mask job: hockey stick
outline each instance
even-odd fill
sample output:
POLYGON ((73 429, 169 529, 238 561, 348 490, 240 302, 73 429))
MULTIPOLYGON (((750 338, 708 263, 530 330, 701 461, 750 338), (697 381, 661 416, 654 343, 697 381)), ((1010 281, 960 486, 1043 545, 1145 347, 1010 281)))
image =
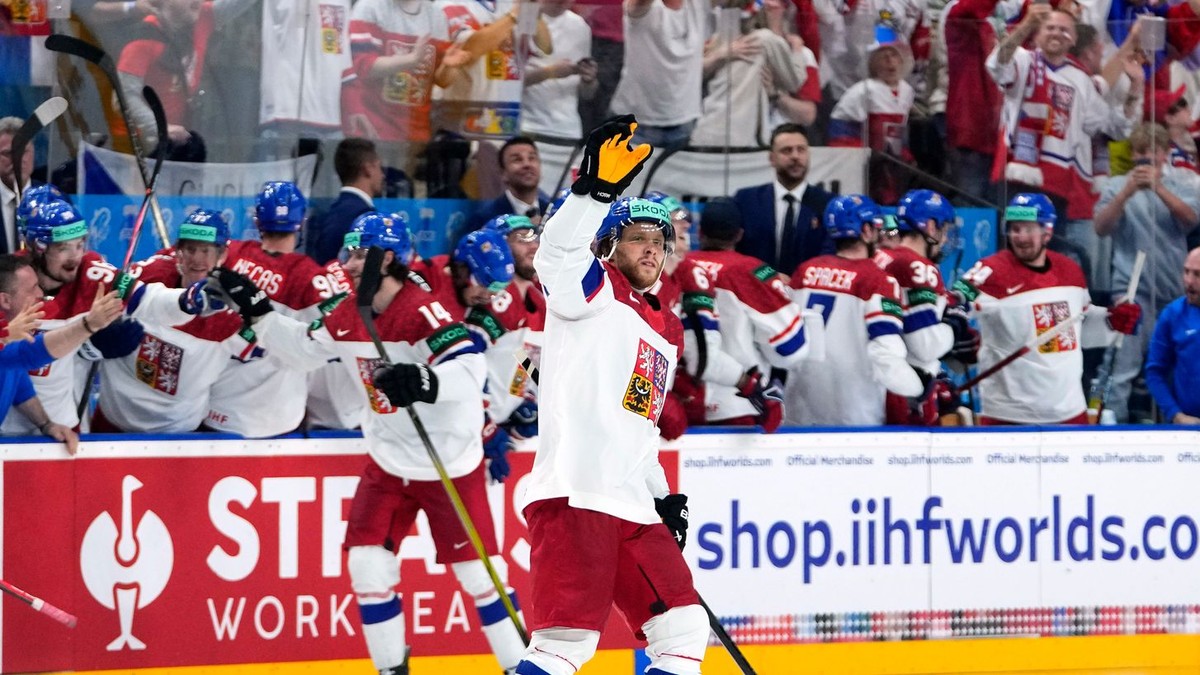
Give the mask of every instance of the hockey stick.
POLYGON ((75 628, 78 619, 73 615, 41 599, 28 593, 6 581, 0 579, 0 590, 7 593, 31 606, 34 610, 46 615, 69 628, 75 628))
MULTIPOLYGON (((514 625, 523 643, 528 647, 529 637, 505 586, 491 562, 478 532, 461 498, 431 440, 417 412, 410 405, 406 410, 425 448, 456 514, 467 535, 479 559, 483 564, 511 621, 514 625)), ((359 315, 383 363, 391 365, 391 361, 376 328, 373 315, 372 302, 381 282, 382 266, 385 251, 377 246, 371 246, 368 250, 361 279, 356 294, 356 304, 359 315)))
POLYGON ((44 128, 61 115, 68 107, 67 102, 64 98, 55 96, 45 101, 36 108, 32 115, 28 117, 13 137, 10 148, 15 182, 15 189, 18 205, 22 196, 23 188, 23 182, 21 172, 22 160, 25 149, 30 141, 44 128))
MULTIPOLYGON (((130 269, 148 209, 153 200, 157 183, 166 154, 166 144, 160 142, 155 150, 155 160, 150 179, 146 187, 146 192, 133 225, 127 250, 121 269, 122 274, 119 279, 128 279, 124 274, 130 269)), ((166 131, 167 124, 164 110, 160 99, 150 86, 144 86, 143 95, 153 113, 157 131, 162 139, 166 131)), ((91 362, 84 386, 84 391, 77 405, 77 418, 82 420, 90 398, 99 364, 99 360, 91 362)), ((118 289, 124 297, 129 288, 118 289)))
MULTIPOLYGON (((118 107, 132 145, 143 185, 149 189, 150 181, 145 163, 146 155, 139 135, 134 128, 129 112, 129 108, 120 80, 116 65, 110 55, 100 48, 80 39, 62 34, 52 34, 46 38, 45 45, 47 49, 79 57, 99 67, 116 94, 118 107)), ((150 206, 154 219, 156 231, 164 247, 169 245, 169 235, 156 198, 152 197, 150 206)), ((161 149, 167 142, 164 125, 159 131, 158 144, 161 149)))
MULTIPOLYGON (((707 613, 711 630, 728 652, 744 675, 756 675, 755 671, 737 645, 704 600, 697 591, 697 595, 700 604, 707 613)), ((530 355, 523 348, 519 348, 513 353, 516 359, 535 384, 540 384, 540 371, 532 362, 530 355)), ((651 582, 639 564, 639 570, 648 583, 651 582)))
MULTIPOLYGON (((1112 344, 1108 346, 1105 350, 1102 362, 1097 372, 1095 383, 1089 394, 1088 407, 1089 418, 1094 414, 1097 422, 1106 405, 1111 392, 1112 386, 1113 367, 1116 354, 1120 351, 1125 337, 1124 333, 1118 333, 1112 344)), ((1146 251, 1139 250, 1136 255, 1130 280, 1124 297, 1126 301, 1134 302, 1146 258, 1146 251)))

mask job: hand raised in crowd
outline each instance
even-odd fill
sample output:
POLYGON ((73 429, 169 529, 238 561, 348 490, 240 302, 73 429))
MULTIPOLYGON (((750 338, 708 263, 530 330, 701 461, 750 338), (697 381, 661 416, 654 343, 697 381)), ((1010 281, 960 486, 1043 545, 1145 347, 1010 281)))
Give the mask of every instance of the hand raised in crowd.
POLYGON ((1021 23, 1035 27, 1040 25, 1049 15, 1054 9, 1049 3, 1031 3, 1026 6, 1026 16, 1021 23))
POLYGON ((102 283, 97 289, 97 294, 89 311, 83 318, 86 328, 93 333, 106 327, 122 315, 124 307, 121 299, 115 290, 106 292, 102 283))
POLYGON ((44 318, 43 302, 35 302, 17 314, 6 326, 6 335, 0 339, 0 343, 7 344, 19 341, 32 341, 36 330, 40 324, 41 319, 44 318))

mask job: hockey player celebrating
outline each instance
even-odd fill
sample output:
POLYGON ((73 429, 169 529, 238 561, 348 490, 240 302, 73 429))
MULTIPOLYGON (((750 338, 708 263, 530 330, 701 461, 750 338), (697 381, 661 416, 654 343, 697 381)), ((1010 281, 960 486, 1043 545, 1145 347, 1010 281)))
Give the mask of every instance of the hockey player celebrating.
MULTIPOLYGON (((305 220, 307 201, 296 185, 290 182, 267 182, 255 199, 255 223, 262 241, 238 241, 230 245, 224 266, 247 277, 266 293, 279 311, 306 322, 316 319, 336 301, 335 281, 310 258, 296 251, 300 230, 305 220)), ((268 353, 256 348, 244 358, 228 360, 224 374, 213 384, 205 426, 213 429, 232 432, 251 438, 279 435, 298 428, 304 416, 306 395, 305 373, 284 366, 268 353)))
POLYGON ((979 323, 982 343, 979 353, 979 367, 985 370, 1039 335, 1084 312, 1083 328, 1072 327, 980 383, 981 410, 980 424, 1087 424, 1086 404, 1082 388, 1083 357, 1081 347, 1105 346, 1116 334, 1105 330, 1099 320, 1106 319, 1111 330, 1132 335, 1140 317, 1140 306, 1126 301, 1108 310, 1091 304, 1084 273, 1073 260, 1047 249, 1056 219, 1055 207, 1045 195, 1033 193, 1015 195, 1004 212, 1009 249, 982 259, 956 283, 951 291, 972 308, 979 323))
MULTIPOLYGON (((901 198, 897 208, 895 246, 876 252, 875 262, 899 284, 903 321, 902 334, 910 365, 927 373, 939 373, 941 357, 948 356, 961 363, 975 363, 979 335, 970 327, 962 311, 947 311, 948 295, 937 265, 950 228, 955 226, 956 215, 953 206, 939 193, 924 189, 910 191, 901 198)), ((887 423, 930 426, 938 420, 938 407, 935 393, 917 402, 891 393, 887 399, 887 423)))
POLYGON ((616 604, 634 633, 648 641, 649 674, 698 674, 708 640, 709 624, 680 551, 686 536, 686 496, 670 494, 659 460, 657 423, 683 343, 678 319, 644 292, 657 282, 675 240, 669 215, 663 206, 641 199, 610 210, 609 206, 630 183, 652 151, 649 145, 627 146, 637 124, 631 114, 609 120, 590 133, 579 177, 572 186, 573 193, 545 227, 535 263, 548 303, 539 397, 542 410, 540 444, 526 492, 518 498, 530 528, 533 595, 531 616, 532 642, 516 672, 522 675, 573 675, 593 654, 612 605, 616 604))
POLYGON ((354 305, 342 303, 322 320, 308 324, 274 311, 266 295, 243 276, 223 268, 211 275, 231 305, 252 323, 264 348, 303 370, 311 370, 337 358, 353 377, 368 408, 362 425, 370 457, 351 504, 345 543, 348 570, 360 611, 367 646, 375 666, 388 675, 408 673, 403 606, 395 590, 400 580, 398 546, 414 524, 419 510, 425 510, 440 563, 449 564, 465 590, 474 599, 486 637, 503 668, 515 668, 524 647, 483 564, 474 553, 412 421, 400 408, 412 406, 424 423, 424 428, 454 483, 500 578, 506 578, 506 565, 500 557, 486 495, 486 473, 479 431, 483 422, 483 384, 487 373, 480 343, 409 270, 414 258, 411 236, 400 221, 373 211, 357 217, 345 238, 345 269, 359 288, 369 247, 384 248, 381 282, 371 301, 376 327, 393 365, 385 367, 354 305))
POLYGON ((873 201, 862 195, 848 195, 833 199, 824 212, 824 223, 838 253, 808 260, 792 275, 791 284, 800 307, 819 310, 824 318, 826 343, 838 351, 823 361, 806 364, 802 374, 789 379, 785 394, 785 410, 787 423, 802 425, 852 425, 877 426, 884 422, 885 391, 908 397, 922 396, 933 375, 916 372, 906 361, 907 353, 902 337, 902 314, 897 283, 873 262, 873 247, 884 219, 873 201))
MULTIPOLYGON (((82 317, 89 311, 101 284, 112 289, 117 270, 103 260, 100 255, 87 249, 88 224, 76 207, 64 200, 55 197, 56 190, 34 188, 26 194, 17 210, 19 219, 23 221, 25 251, 36 274, 40 290, 45 299, 42 329, 48 330, 82 317)), ((69 427, 78 426, 77 402, 85 395, 85 382, 88 366, 81 361, 123 357, 135 349, 141 337, 142 327, 138 322, 122 318, 102 330, 98 327, 81 347, 51 364, 30 373, 36 391, 51 418, 69 427)), ((36 420, 30 420, 23 415, 7 415, 0 430, 6 433, 25 434, 34 432, 36 420)))
POLYGON ((767 382, 772 369, 789 369, 814 352, 814 344, 820 346, 823 328, 816 313, 811 313, 816 321, 805 321, 799 306, 792 301, 784 277, 760 260, 734 251, 743 234, 740 210, 732 200, 720 197, 707 203, 700 222, 700 250, 688 253, 687 261, 706 271, 712 280, 720 323, 719 334, 723 351, 730 355, 737 369, 705 376, 708 420, 715 424, 761 423, 766 431, 773 431, 783 420, 783 387, 780 381, 767 382))

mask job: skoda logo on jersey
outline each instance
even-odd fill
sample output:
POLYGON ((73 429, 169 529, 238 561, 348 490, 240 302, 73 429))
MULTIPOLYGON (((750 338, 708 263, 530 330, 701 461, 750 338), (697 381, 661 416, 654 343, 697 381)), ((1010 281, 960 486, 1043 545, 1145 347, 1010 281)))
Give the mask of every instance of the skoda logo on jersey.
POLYGON ((121 484, 121 509, 119 526, 109 512, 102 512, 90 523, 83 537, 80 554, 80 567, 85 586, 94 599, 104 607, 117 612, 119 635, 105 647, 110 652, 124 649, 143 650, 147 645, 132 634, 135 612, 153 602, 163 591, 171 575, 174 558, 171 536, 160 517, 148 509, 135 517, 132 494, 144 484, 133 475, 125 475, 121 484))

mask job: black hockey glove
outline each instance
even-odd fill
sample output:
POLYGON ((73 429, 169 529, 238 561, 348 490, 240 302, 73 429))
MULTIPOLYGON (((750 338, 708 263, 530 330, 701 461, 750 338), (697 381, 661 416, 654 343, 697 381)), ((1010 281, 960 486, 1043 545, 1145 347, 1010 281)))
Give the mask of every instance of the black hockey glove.
POLYGON ((391 404, 397 407, 407 407, 416 402, 432 403, 436 401, 438 390, 438 378, 432 368, 422 364, 400 363, 375 370, 373 380, 375 387, 384 393, 391 404))
POLYGON ((80 350, 88 360, 110 359, 124 357, 136 350, 139 346, 144 334, 144 328, 141 323, 134 319, 126 317, 122 317, 92 335, 80 350))
POLYGON ((245 276, 223 267, 217 267, 210 272, 208 278, 209 283, 205 287, 205 292, 213 294, 228 306, 236 310, 242 317, 245 322, 250 323, 273 310, 265 291, 257 287, 245 276))
POLYGON ((658 514, 673 536, 682 551, 686 543, 689 516, 687 508, 687 496, 682 494, 669 494, 665 497, 655 499, 655 507, 658 514))
POLYGON ((945 357, 964 365, 971 365, 977 362, 980 343, 980 335, 978 331, 970 326, 968 314, 960 307, 947 307, 943 315, 942 322, 949 326, 953 332, 953 345, 945 357))
POLYGON ((632 113, 611 118, 589 133, 578 177, 572 186, 572 192, 579 195, 589 195, 601 203, 611 203, 627 188, 642 169, 653 149, 646 143, 631 149, 628 144, 637 121, 632 113))

